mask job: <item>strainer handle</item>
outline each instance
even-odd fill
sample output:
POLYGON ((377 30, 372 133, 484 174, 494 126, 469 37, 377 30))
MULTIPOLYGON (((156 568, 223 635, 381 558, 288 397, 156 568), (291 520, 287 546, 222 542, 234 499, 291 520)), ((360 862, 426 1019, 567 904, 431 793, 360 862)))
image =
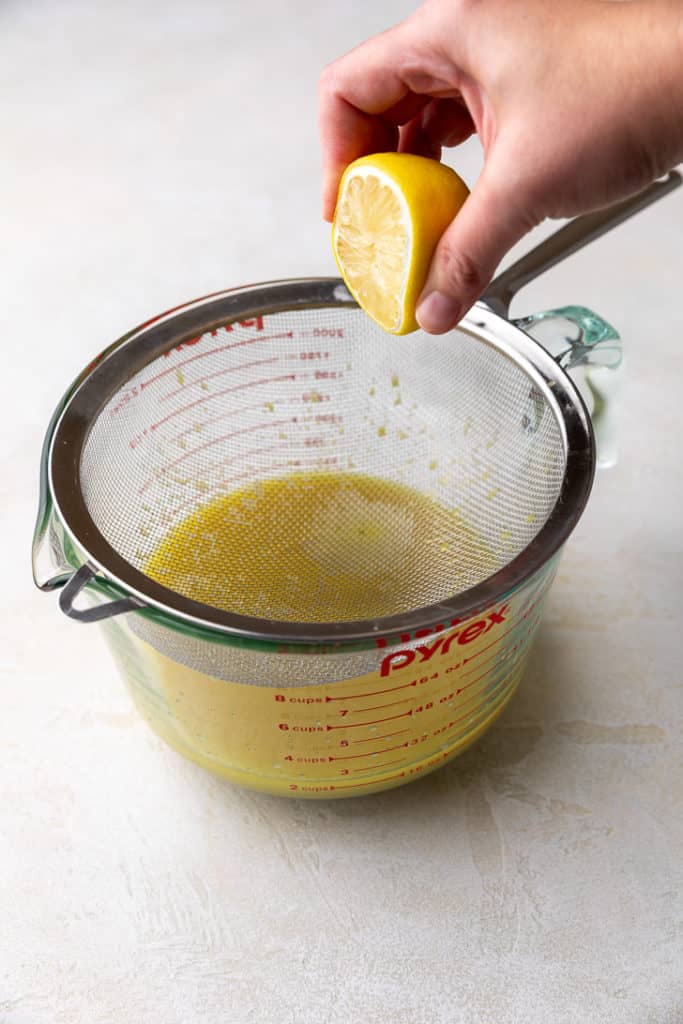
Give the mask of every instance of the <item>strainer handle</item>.
POLYGON ((67 616, 80 622, 89 623, 95 622, 144 607, 142 602, 133 597, 122 598, 89 608, 81 609, 75 607, 74 602, 83 589, 97 576, 97 569, 89 563, 85 563, 75 572, 64 586, 59 595, 59 602, 60 608, 67 616))
POLYGON ((619 203, 572 220, 497 276, 490 284, 482 299, 493 311, 507 318, 511 301, 520 289, 544 272, 681 185, 683 178, 677 171, 671 171, 665 178, 656 181, 643 191, 619 203))

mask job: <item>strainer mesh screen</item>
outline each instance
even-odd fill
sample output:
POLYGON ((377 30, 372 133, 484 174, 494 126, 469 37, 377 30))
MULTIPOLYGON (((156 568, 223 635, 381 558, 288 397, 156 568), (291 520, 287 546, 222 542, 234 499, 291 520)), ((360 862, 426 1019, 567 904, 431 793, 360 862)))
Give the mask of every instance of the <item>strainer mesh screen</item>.
POLYGON ((90 515, 110 545, 132 565, 181 594, 230 611, 285 621, 345 621, 400 613, 444 600, 486 579, 521 551, 542 527, 558 498, 565 470, 564 439, 553 410, 523 370, 501 351, 463 332, 437 338, 418 333, 402 339, 386 335, 358 310, 340 307, 271 314, 228 325, 188 341, 149 363, 114 394, 94 420, 81 460, 81 486, 90 515))

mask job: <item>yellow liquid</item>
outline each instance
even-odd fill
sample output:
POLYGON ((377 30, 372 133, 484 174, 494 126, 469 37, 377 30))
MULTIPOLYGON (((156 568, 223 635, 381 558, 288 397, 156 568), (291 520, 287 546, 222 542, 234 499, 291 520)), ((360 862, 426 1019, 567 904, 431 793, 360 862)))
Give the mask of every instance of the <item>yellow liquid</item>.
POLYGON ((315 472, 270 479, 212 499, 173 528, 149 558, 144 571, 153 579, 190 598, 235 613, 284 621, 329 622, 369 618, 395 614, 442 600, 486 577, 496 568, 492 553, 456 510, 452 510, 404 485, 360 474, 315 472))
MULTIPOLYGON (((156 732, 181 753, 211 771, 234 782, 271 793, 306 798, 343 797, 380 791, 403 783, 444 764, 477 738, 502 710, 518 683, 527 647, 525 635, 509 651, 511 625, 525 622, 539 598, 525 590, 465 622, 447 621, 415 645, 389 648, 382 643, 345 668, 344 652, 307 657, 280 651, 249 653, 225 644, 214 667, 212 646, 188 637, 190 666, 135 634, 123 617, 108 622, 113 647, 138 708, 156 732), (205 667, 191 667, 195 653, 205 667), (333 682, 325 677, 332 666, 333 682)), ((152 554, 145 568, 150 576, 192 598, 243 614, 292 621, 316 622, 382 616, 440 600, 495 570, 495 556, 457 512, 400 484, 357 474, 309 473, 274 479, 214 498, 176 525, 152 554)))

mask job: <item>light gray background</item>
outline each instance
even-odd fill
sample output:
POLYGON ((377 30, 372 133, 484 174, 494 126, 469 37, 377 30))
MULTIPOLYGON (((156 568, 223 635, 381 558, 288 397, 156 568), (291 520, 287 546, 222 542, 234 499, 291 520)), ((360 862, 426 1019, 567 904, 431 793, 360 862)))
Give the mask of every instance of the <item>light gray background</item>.
MULTIPOLYGON (((683 579, 681 434, 683 190, 530 286, 515 307, 520 313, 575 302, 592 307, 621 329, 629 351, 621 464, 598 480, 589 509, 568 547, 526 679, 502 720, 477 747, 448 768, 403 790, 340 804, 286 802, 238 790, 211 778, 164 747, 136 716, 95 629, 69 623, 30 582, 29 551, 42 435, 54 405, 71 379, 107 343, 152 314, 211 290, 270 278, 334 272, 327 227, 320 220, 315 81, 323 64, 412 9, 407 2, 304 2, 5 0, 0 9, 0 279, 3 375, 0 480, 4 572, 0 656, 0 1023, 5 1024, 187 1024, 522 1024, 677 1024, 683 1020, 683 704, 681 682, 683 579)), ((474 142, 449 158, 471 184, 481 164, 474 142)))

